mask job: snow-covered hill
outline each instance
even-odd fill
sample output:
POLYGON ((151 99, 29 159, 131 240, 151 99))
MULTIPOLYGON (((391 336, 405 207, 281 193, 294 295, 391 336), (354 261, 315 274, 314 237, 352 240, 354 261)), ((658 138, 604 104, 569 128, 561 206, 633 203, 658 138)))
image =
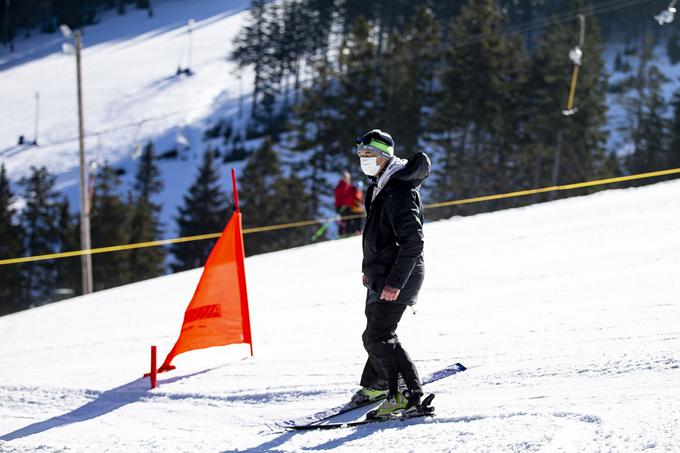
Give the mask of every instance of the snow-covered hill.
POLYGON ((365 356, 360 338, 364 326, 359 237, 247 258, 246 267, 250 298, 255 357, 250 359, 247 346, 236 345, 183 354, 176 359, 177 370, 160 376, 160 387, 152 391, 141 376, 148 368, 149 345, 157 343, 161 360, 175 341, 184 311, 199 277, 199 269, 64 301, 0 318, 0 451, 322 451, 638 451, 651 448, 680 452, 680 235, 676 234, 680 218, 680 180, 634 189, 616 190, 523 208, 426 224, 426 281, 415 316, 407 312, 400 326, 399 336, 424 374, 459 360, 471 369, 432 385, 438 416, 428 421, 395 422, 322 432, 290 433, 273 432, 268 426, 278 420, 309 414, 344 402, 356 388, 365 356))
MULTIPOLYGON (((165 206, 163 217, 169 229, 175 228, 171 219, 186 189, 194 179, 197 165, 206 146, 202 139, 203 132, 220 118, 232 116, 238 122, 239 96, 251 90, 252 76, 249 71, 240 71, 227 59, 233 40, 247 14, 248 0, 162 0, 155 3, 155 15, 149 19, 145 10, 130 9, 124 17, 109 11, 101 23, 84 29, 83 83, 87 160, 102 163, 107 160, 114 165, 128 170, 127 180, 131 180, 140 148, 151 139, 159 154, 180 147, 182 159, 160 163, 165 185, 161 200, 165 206), (190 77, 174 75, 178 66, 185 68, 190 64, 195 74, 190 77), (190 37, 187 22, 190 18, 194 20, 190 37)), ((6 164, 10 177, 14 181, 27 174, 32 165, 46 165, 50 171, 59 175, 58 184, 78 207, 78 135, 75 57, 60 51, 64 39, 59 35, 42 35, 18 41, 15 54, 0 54, 0 161, 6 164), (38 147, 17 146, 18 137, 23 134, 28 141, 34 141, 36 92, 40 100, 38 147)))
MULTIPOLYGON (((154 142, 158 154, 180 147, 180 159, 160 161, 160 165, 165 187, 160 197, 165 238, 176 234, 174 215, 184 193, 195 177, 197 164, 206 145, 202 138, 204 131, 223 118, 231 118, 237 126, 244 122, 249 103, 247 98, 252 88, 252 71, 239 69, 226 59, 232 47, 232 41, 246 19, 250 0, 155 0, 154 17, 149 18, 146 11, 130 8, 124 17, 109 10, 101 23, 84 29, 83 80, 87 159, 101 163, 107 161, 128 171, 124 182, 128 188, 141 147, 148 141, 154 142), (189 66, 196 73, 191 77, 175 76, 176 68, 189 66), (190 35, 187 22, 194 19, 190 35), (244 108, 240 110, 240 100, 245 100, 244 108)), ((0 162, 6 164, 11 181, 15 182, 28 173, 32 165, 44 165, 58 176, 58 188, 67 194, 75 210, 79 205, 78 157, 75 58, 62 52, 61 47, 65 40, 59 35, 42 35, 35 33, 31 38, 18 40, 13 55, 0 49, 0 162), (39 95, 38 147, 17 145, 17 140, 22 134, 29 143, 35 139, 35 93, 39 95)), ((608 94, 608 148, 621 154, 630 153, 628 131, 630 116, 621 108, 619 95, 608 94)), ((668 99, 678 87, 678 67, 668 62, 663 38, 659 43, 653 61, 670 80, 664 85, 664 94, 668 99)), ((622 52, 625 46, 620 43, 608 43, 604 53, 613 83, 620 81, 627 74, 616 73, 613 66, 617 52, 622 52)), ((637 59, 627 56, 628 63, 636 65, 637 59)))

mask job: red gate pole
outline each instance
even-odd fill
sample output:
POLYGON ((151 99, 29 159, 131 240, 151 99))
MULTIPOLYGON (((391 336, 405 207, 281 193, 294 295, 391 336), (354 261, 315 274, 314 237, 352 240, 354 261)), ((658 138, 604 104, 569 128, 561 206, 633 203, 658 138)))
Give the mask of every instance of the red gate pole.
POLYGON ((236 249, 238 260, 241 265, 237 267, 237 271, 240 287, 243 292, 241 295, 241 304, 242 324, 244 340, 249 344, 251 357, 253 354, 253 345, 246 288, 246 284, 245 271, 243 266, 245 258, 244 247, 242 236, 241 213, 240 214, 236 175, 235 170, 233 167, 231 171, 233 190, 235 214, 238 218, 239 225, 236 249))
POLYGON ((154 344, 151 347, 151 368, 150 373, 151 389, 156 388, 157 384, 157 348, 154 344))
POLYGON ((237 187, 235 170, 233 167, 231 170, 232 182, 233 190, 234 204, 235 210, 236 212, 240 212, 239 207, 239 203, 237 187))

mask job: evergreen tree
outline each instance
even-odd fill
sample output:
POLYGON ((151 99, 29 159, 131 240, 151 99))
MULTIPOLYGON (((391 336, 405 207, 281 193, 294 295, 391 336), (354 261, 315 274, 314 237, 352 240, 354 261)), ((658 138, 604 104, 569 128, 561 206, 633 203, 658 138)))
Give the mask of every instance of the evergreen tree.
POLYGON ((267 29, 266 16, 266 2, 263 0, 252 0, 249 12, 249 19, 246 24, 235 38, 233 44, 234 49, 229 57, 233 61, 237 62, 240 68, 246 67, 252 65, 254 69, 254 81, 251 102, 251 115, 254 119, 257 115, 259 98, 261 97, 265 80, 264 72, 267 68, 265 67, 266 61, 266 55, 268 48, 268 38, 266 34, 267 29))
MULTIPOLYGON (((214 150, 208 148, 205 152, 196 179, 183 199, 183 205, 178 208, 177 224, 180 236, 191 236, 222 231, 229 218, 227 214, 227 199, 219 183, 220 178, 216 164, 214 150)), ((180 271, 200 267, 204 265, 217 239, 174 244, 171 249, 174 259, 172 266, 173 271, 180 271)))
MULTIPOLYGON (((315 82, 303 92, 302 101, 294 110, 295 114, 291 122, 295 138, 294 150, 308 154, 307 162, 314 162, 302 173, 306 179, 301 182, 309 187, 307 192, 311 194, 311 211, 318 212, 322 202, 330 195, 337 180, 328 180, 329 174, 335 175, 345 168, 358 177, 356 159, 352 150, 356 137, 373 128, 386 129, 384 107, 386 101, 379 96, 382 85, 375 68, 375 46, 370 37, 370 25, 364 18, 359 17, 353 29, 341 45, 338 71, 333 70, 330 62, 321 60, 316 64, 315 82)), ((293 170, 299 172, 304 169, 294 166, 293 170)))
POLYGON ((667 131, 666 121, 663 117, 666 109, 665 101, 661 93, 662 84, 668 80, 651 61, 654 41, 651 36, 647 36, 641 53, 638 71, 624 82, 624 86, 630 90, 623 100, 631 121, 630 138, 634 146, 634 151, 627 159, 627 169, 632 173, 648 172, 664 168, 668 162, 668 155, 666 143, 667 131))
MULTIPOLYGON (((25 250, 27 255, 34 256, 60 252, 60 233, 55 219, 59 218, 62 202, 54 188, 56 179, 45 167, 37 168, 31 166, 31 174, 21 179, 20 184, 24 189, 25 206, 21 213, 21 224, 25 234, 25 250)), ((32 303, 39 305, 49 302, 58 277, 56 270, 57 266, 54 260, 44 260, 25 264, 28 293, 32 303)))
POLYGON ((379 74, 376 68, 376 47, 370 35, 371 28, 369 22, 364 18, 360 16, 352 29, 341 46, 338 62, 340 73, 337 90, 328 108, 334 111, 334 120, 338 126, 334 128, 339 134, 338 147, 327 147, 326 150, 336 159, 336 168, 350 168, 355 166, 355 156, 351 153, 347 152, 348 144, 353 144, 356 137, 374 128, 387 129, 385 125, 384 99, 380 95, 381 82, 379 74))
MULTIPOLYGON (((460 198, 482 193, 494 193, 506 190, 510 181, 508 173, 516 163, 522 131, 521 124, 527 110, 521 95, 525 82, 527 63, 520 36, 503 33, 506 19, 494 0, 470 0, 454 20, 449 33, 444 67, 440 75, 440 91, 430 132, 431 140, 439 151, 437 162, 435 196, 441 199, 460 198)), ((461 207, 460 211, 467 212, 481 207, 461 207)), ((451 211, 441 210, 437 215, 450 215, 451 211)))
MULTIPOLYGON (((272 142, 268 139, 263 142, 262 146, 251 155, 243 172, 240 194, 245 228, 305 220, 313 217, 315 213, 311 212, 311 199, 305 190, 303 182, 295 176, 285 177, 281 170, 278 157, 272 146, 272 142)), ((255 233, 245 236, 245 250, 248 255, 262 253, 302 245, 309 242, 316 227, 302 227, 255 233)))
POLYGON ((668 168, 680 168, 680 92, 676 92, 673 97, 672 102, 673 116, 671 121, 669 134, 670 136, 670 145, 669 149, 668 162, 667 164, 668 168))
MULTIPOLYGON (((130 216, 130 208, 119 195, 121 184, 120 178, 115 169, 105 162, 98 172, 92 199, 91 220, 91 228, 92 244, 94 248, 125 244, 129 239, 131 227, 130 216)), ((131 281, 130 268, 130 251, 97 254, 92 256, 94 290, 100 290, 119 286, 131 281)))
MULTIPOLYGON (((532 61, 529 80, 527 88, 534 95, 529 98, 529 105, 531 118, 527 126, 531 144, 525 148, 525 158, 518 170, 522 172, 526 187, 539 187, 551 185, 557 182, 553 179, 558 176, 561 154, 564 147, 564 130, 573 126, 573 121, 561 113, 566 109, 567 97, 570 87, 573 64, 568 57, 569 50, 575 45, 574 34, 563 24, 553 20, 540 38, 532 61)), ((536 200, 540 200, 541 196, 536 196, 536 200)))
MULTIPOLYGON (((23 248, 22 243, 23 237, 22 230, 16 222, 16 212, 13 206, 15 201, 6 172, 5 166, 3 163, 0 167, 0 259, 16 258, 23 255, 23 248)), ((0 316, 9 313, 25 308, 24 279, 19 265, 6 265, 0 267, 0 316)))
MULTIPOLYGON (((72 295, 77 295, 82 294, 82 258, 79 256, 75 257, 61 258, 55 261, 56 273, 56 289, 66 292, 55 297, 62 298, 72 295)), ((60 252, 80 250, 80 227, 79 216, 75 215, 70 212, 70 205, 67 198, 63 197, 58 206, 58 213, 57 222, 59 235, 60 252)))
POLYGON ((262 72, 261 85, 261 98, 254 113, 254 119, 264 126, 263 133, 278 132, 278 119, 277 102, 283 93, 282 87, 285 77, 285 72, 287 64, 285 50, 286 45, 283 39, 284 32, 283 7, 280 3, 270 3, 265 9, 265 23, 266 49, 261 58, 262 72))
POLYGON ((347 139, 346 132, 342 130, 342 124, 335 115, 336 111, 334 107, 338 101, 337 92, 337 84, 332 79, 334 75, 331 71, 331 65, 326 61, 322 60, 318 62, 315 83, 310 87, 304 90, 300 104, 295 107, 291 124, 295 139, 294 150, 307 156, 298 160, 298 164, 291 167, 296 174, 304 175, 312 201, 313 211, 318 212, 324 199, 331 197, 333 186, 338 181, 328 181, 328 175, 337 173, 344 165, 344 159, 336 159, 337 154, 347 151, 348 143, 343 143, 341 139, 347 139))
POLYGON ((385 93, 385 106, 384 110, 386 131, 391 131, 398 140, 397 152, 403 157, 410 157, 419 150, 418 142, 429 119, 428 113, 433 104, 432 87, 434 79, 434 69, 439 58, 440 34, 437 23, 430 10, 422 7, 402 33, 395 33, 390 40, 388 53, 390 57, 385 60, 387 69, 382 80, 386 87, 380 91, 385 93))
MULTIPOLYGON (((312 198, 308 192, 302 179, 291 173, 289 176, 282 175, 274 184, 277 195, 274 201, 279 208, 277 215, 273 220, 274 224, 286 223, 318 218, 318 213, 314 210, 312 198)), ((274 250, 301 246, 310 243, 312 236, 320 225, 314 225, 307 227, 300 227, 284 230, 274 231, 270 238, 262 238, 260 243, 265 243, 274 250)))
POLYGON ((632 173, 648 172, 664 169, 669 162, 666 136, 668 135, 667 122, 664 116, 666 108, 666 102, 661 92, 662 84, 668 80, 656 66, 650 66, 647 75, 647 92, 637 130, 633 131, 633 139, 636 144, 635 150, 630 159, 630 169, 632 173))
POLYGON ((306 35, 310 27, 307 22, 312 18, 310 12, 305 7, 305 3, 298 1, 284 3, 282 12, 283 30, 281 34, 281 42, 278 46, 281 52, 282 70, 284 81, 284 92, 283 97, 284 109, 287 110, 289 104, 291 91, 295 93, 295 101, 297 101, 297 94, 300 88, 301 72, 301 63, 306 54, 310 51, 312 42, 306 35), (289 85, 292 76, 293 82, 293 86, 292 90, 289 85))
POLYGON ((384 108, 386 100, 380 96, 381 89, 386 89, 375 69, 376 48, 370 36, 370 24, 360 16, 351 32, 342 43, 339 55, 339 68, 336 72, 329 61, 320 60, 315 67, 314 83, 303 92, 302 100, 296 108, 291 122, 295 138, 295 150, 309 155, 299 166, 293 166, 293 170, 304 175, 303 184, 307 185, 311 198, 311 211, 316 212, 331 194, 334 186, 337 182, 336 176, 343 168, 359 177, 353 147, 356 137, 373 128, 387 129, 384 108), (305 167, 304 162, 314 162, 305 167))
POLYGON ((306 57, 311 68, 319 61, 328 62, 329 42, 334 21, 334 17, 337 13, 337 6, 335 0, 303 0, 302 5, 303 27, 302 32, 307 41, 306 47, 307 51, 306 57))
POLYGON ((343 21, 345 34, 353 28, 356 18, 361 16, 374 25, 374 29, 376 32, 376 53, 381 56, 386 50, 384 46, 386 38, 403 28, 408 20, 414 16, 418 7, 424 2, 415 2, 411 0, 375 0, 367 2, 360 0, 345 0, 340 8, 342 23, 343 21))
MULTIPOLYGON (((129 203, 131 207, 131 219, 129 243, 137 243, 158 240, 162 233, 159 217, 161 206, 154 202, 153 197, 162 191, 163 185, 155 161, 153 144, 149 142, 144 148, 139 162, 132 193, 129 197, 129 203)), ((163 274, 164 269, 165 251, 160 247, 147 247, 129 251, 130 261, 129 266, 132 280, 137 281, 155 277, 163 274)))

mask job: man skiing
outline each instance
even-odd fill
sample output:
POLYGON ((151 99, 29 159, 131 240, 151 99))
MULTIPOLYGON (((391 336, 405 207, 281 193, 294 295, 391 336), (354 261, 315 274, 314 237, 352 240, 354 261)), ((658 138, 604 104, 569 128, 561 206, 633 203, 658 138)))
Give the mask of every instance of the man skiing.
POLYGON ((407 414, 418 411, 423 393, 419 375, 414 364, 400 343, 396 333, 397 326, 407 306, 415 304, 424 278, 423 241, 423 218, 419 187, 430 171, 430 160, 424 153, 418 153, 409 161, 394 156, 394 141, 390 135, 375 128, 357 140, 357 149, 362 171, 370 177, 372 183, 366 191, 365 202, 367 217, 363 233, 363 283, 367 290, 365 310, 367 325, 362 337, 364 346, 369 355, 361 377, 361 389, 353 396, 352 401, 358 403, 386 398, 374 415, 378 417, 386 417, 398 414, 407 414), (402 391, 398 388, 400 375, 406 388, 402 391))

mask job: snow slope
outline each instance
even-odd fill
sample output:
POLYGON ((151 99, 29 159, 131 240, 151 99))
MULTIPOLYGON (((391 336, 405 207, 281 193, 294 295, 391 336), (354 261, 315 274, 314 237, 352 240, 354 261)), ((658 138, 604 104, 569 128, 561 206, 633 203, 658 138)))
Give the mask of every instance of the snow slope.
POLYGON ((187 353, 176 358, 177 370, 160 376, 160 387, 152 391, 141 375, 148 367, 148 345, 157 344, 161 361, 172 345, 201 270, 185 272, 61 302, 0 318, 0 451, 323 451, 638 451, 650 448, 680 452, 680 235, 676 234, 680 218, 680 180, 639 188, 618 190, 467 218, 455 218, 426 225, 426 280, 415 317, 408 311, 399 327, 400 338, 424 374, 459 360, 471 369, 432 385, 438 416, 428 421, 394 422, 322 432, 289 433, 269 429, 273 422, 315 412, 344 402, 356 388, 365 357, 360 338, 363 327, 363 291, 359 282, 360 239, 352 238, 248 258, 246 265, 256 357, 249 358, 247 346, 235 345, 187 353))
MULTIPOLYGON (((195 177, 195 170, 206 146, 202 139, 203 132, 220 118, 232 117, 238 122, 239 96, 251 90, 252 74, 247 70, 238 72, 237 66, 226 59, 232 46, 232 41, 247 14, 248 0, 161 0, 154 3, 155 15, 150 19, 145 11, 129 7, 126 16, 118 16, 111 10, 101 23, 84 29, 82 65, 87 160, 102 163, 108 160, 111 164, 128 170, 127 182, 132 178, 140 147, 151 139, 159 154, 180 147, 182 160, 159 162, 166 187, 159 200, 165 205, 163 220, 172 228, 176 205, 195 177), (186 68, 188 64, 196 74, 190 77, 174 76, 178 65, 186 68), (187 22, 193 18, 191 56, 187 22)), ((31 165, 43 165, 59 176, 58 186, 68 194, 74 206, 78 207, 78 131, 76 93, 75 57, 61 52, 61 35, 39 35, 26 40, 18 40, 15 55, 0 54, 0 162, 5 163, 11 179, 15 182, 28 173, 31 165), (39 147, 16 147, 18 135, 34 140, 35 92, 40 94, 39 147)))

